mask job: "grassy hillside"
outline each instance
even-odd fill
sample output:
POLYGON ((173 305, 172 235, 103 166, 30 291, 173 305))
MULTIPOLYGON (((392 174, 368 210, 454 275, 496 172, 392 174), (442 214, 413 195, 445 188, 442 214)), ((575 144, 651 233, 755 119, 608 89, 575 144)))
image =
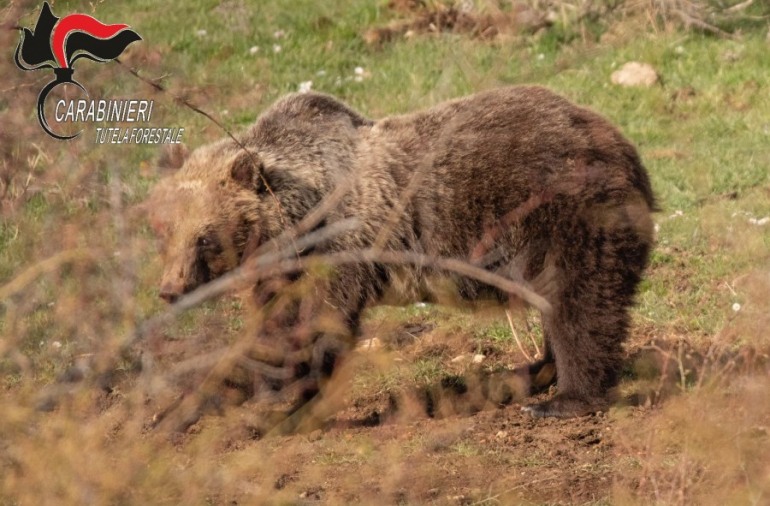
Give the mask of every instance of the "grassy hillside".
POLYGON ((201 380, 187 377, 183 366, 240 341, 252 321, 238 293, 210 301, 155 328, 127 347, 136 329, 166 308, 157 295, 162 263, 140 206, 159 177, 158 147, 94 145, 92 135, 61 143, 42 134, 34 114, 38 90, 53 77, 50 71, 22 72, 11 63, 19 33, 6 27, 35 25, 40 5, 19 0, 1 8, 4 81, 0 101, 0 504, 81 503, 398 503, 403 504, 598 503, 761 504, 770 500, 768 353, 770 349, 770 69, 770 9, 762 2, 690 2, 464 1, 471 24, 441 25, 450 3, 396 1, 138 1, 125 2, 54 2, 54 13, 86 12, 107 23, 126 22, 142 36, 115 64, 78 60, 76 76, 93 97, 154 99, 153 126, 183 126, 190 147, 224 137, 223 129, 181 102, 196 105, 234 132, 246 127, 275 99, 302 86, 334 94, 372 118, 423 108, 450 98, 505 84, 539 83, 607 116, 638 146, 663 210, 656 215, 657 245, 636 306, 622 402, 608 413, 575 421, 530 421, 516 406, 430 418, 413 414, 385 417, 390 398, 456 374, 509 367, 526 359, 513 333, 533 355, 540 331, 534 315, 523 315, 510 325, 505 316, 433 306, 381 307, 368 313, 364 334, 384 345, 375 352, 361 352, 341 409, 322 429, 308 434, 266 438, 254 431, 259 410, 248 403, 207 415, 181 435, 152 427, 154 419, 182 393, 196 392, 201 380), (652 87, 619 87, 610 82, 611 73, 632 59, 653 65, 661 79, 652 87), (111 379, 61 383, 61 375, 75 364, 88 371, 113 370, 111 379), (162 92, 130 74, 129 68, 165 88, 162 92), (463 358, 484 355, 480 365, 463 358))

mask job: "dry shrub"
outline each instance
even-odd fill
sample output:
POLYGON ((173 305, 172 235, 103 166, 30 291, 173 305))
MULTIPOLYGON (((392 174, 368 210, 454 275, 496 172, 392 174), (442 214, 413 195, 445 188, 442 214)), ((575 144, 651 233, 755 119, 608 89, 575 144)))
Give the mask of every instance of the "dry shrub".
POLYGON ((734 31, 739 31, 742 24, 750 24, 762 21, 770 12, 766 4, 752 0, 746 0, 730 2, 717 2, 705 0, 624 0, 623 10, 632 13, 643 13, 652 23, 654 27, 676 28, 703 32, 717 36, 731 38, 734 31), (761 9, 761 16, 751 13, 752 8, 761 9))
POLYGON ((617 448, 618 468, 613 493, 619 504, 762 504, 770 497, 770 439, 768 424, 770 417, 770 384, 766 369, 760 373, 736 378, 726 384, 710 384, 687 395, 671 399, 641 425, 631 417, 619 420, 617 448))
POLYGON ((626 18, 641 19, 655 30, 683 29, 703 32, 722 37, 731 37, 742 25, 761 23, 770 13, 767 6, 754 5, 754 0, 747 0, 728 5, 702 0, 517 0, 510 2, 495 0, 457 1, 393 0, 387 4, 397 18, 385 26, 370 28, 363 33, 363 39, 370 45, 379 45, 402 37, 407 38, 418 35, 451 32, 489 40, 499 36, 523 36, 539 35, 555 26, 564 33, 559 37, 569 40, 577 36, 585 40, 594 29, 588 29, 589 23, 611 28, 618 20, 626 18), (751 8, 756 8, 761 14, 752 14, 751 8))
POLYGON ((417 35, 450 32, 466 35, 475 38, 490 39, 502 34, 533 33, 553 23, 553 17, 548 15, 547 11, 535 9, 522 2, 514 2, 512 9, 503 9, 502 5, 495 1, 481 2, 477 5, 473 2, 450 2, 392 1, 388 6, 400 17, 385 26, 370 28, 363 33, 363 38, 369 45, 379 45, 401 37, 409 38, 417 35))
POLYGON ((743 304, 721 331, 711 339, 707 349, 682 352, 658 348, 669 365, 661 371, 682 371, 674 375, 675 381, 666 383, 663 373, 657 385, 675 385, 674 389, 662 389, 664 402, 652 409, 650 416, 641 423, 634 415, 635 408, 619 412, 616 447, 617 471, 613 494, 619 504, 764 504, 770 496, 770 357, 768 353, 770 341, 770 302, 766 296, 770 291, 770 272, 764 269, 756 269, 738 277, 730 288, 741 294, 743 304), (695 373, 687 379, 683 376, 688 370, 695 373), (670 395, 678 392, 686 395, 670 395))

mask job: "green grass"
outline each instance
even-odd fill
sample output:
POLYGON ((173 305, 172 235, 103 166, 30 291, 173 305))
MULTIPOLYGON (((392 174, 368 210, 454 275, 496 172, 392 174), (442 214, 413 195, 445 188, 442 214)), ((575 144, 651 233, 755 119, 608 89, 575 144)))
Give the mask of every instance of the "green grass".
MULTIPOLYGON (((213 1, 173 2, 166 7, 184 22, 171 29, 151 2, 97 4, 61 1, 54 9, 59 13, 76 10, 93 11, 103 20, 125 20, 144 38, 122 58, 148 77, 164 76, 162 81, 173 93, 187 96, 234 131, 244 127, 278 96, 297 89, 300 82, 312 80, 314 89, 334 93, 372 117, 408 111, 480 89, 508 83, 534 82, 548 86, 612 119, 639 148, 649 170, 663 210, 656 218, 660 229, 650 272, 639 296, 638 318, 658 327, 699 336, 714 335, 726 321, 734 297, 717 286, 769 257, 770 227, 752 227, 740 212, 759 218, 770 214, 766 190, 770 161, 770 101, 765 72, 770 66, 770 52, 763 31, 748 31, 738 40, 725 40, 692 32, 648 33, 626 38, 618 46, 593 43, 608 27, 596 25, 578 38, 574 27, 559 26, 540 37, 505 39, 492 43, 450 33, 396 40, 382 47, 367 47, 359 35, 368 26, 387 23, 392 14, 379 2, 271 2, 254 9, 236 1, 222 3, 213 1), (640 60, 652 64, 661 76, 663 84, 649 88, 621 88, 610 85, 609 74, 627 60, 640 60), (715 238, 704 218, 752 238, 748 253, 725 234, 715 238), (154 51, 162 55, 161 63, 147 63, 142 56, 154 51), (358 65, 367 71, 361 83, 352 78, 358 65), (683 214, 669 219, 676 210, 683 214)), ((109 208, 109 182, 117 176, 125 207, 141 202, 157 177, 150 168, 158 150, 149 147, 119 148, 107 146, 93 147, 84 139, 71 143, 79 148, 79 164, 91 168, 91 188, 85 189, 66 175, 60 189, 47 187, 25 200, 21 212, 0 222, 0 279, 8 280, 33 258, 46 256, 38 238, 53 235, 61 223, 89 221, 109 208)), ((115 65, 99 65, 82 60, 77 64, 98 96, 148 96, 150 89, 115 65)), ((195 145, 224 135, 206 119, 175 103, 171 95, 155 95, 159 122, 187 127, 187 139, 195 145)), ((74 162, 56 150, 64 145, 47 143, 29 167, 42 178, 62 162, 74 162)), ((144 316, 163 307, 155 298, 154 280, 147 275, 134 288, 144 316)), ((121 244, 108 221, 102 231, 77 240, 84 247, 107 240, 108 249, 121 244)), ((512 337, 506 323, 490 325, 482 334, 499 345, 512 337)), ((409 307, 398 318, 440 318, 432 308, 409 307)), ((201 324, 200 318, 186 315, 173 332, 185 335, 201 324)), ((152 266, 157 260, 152 246, 137 261, 152 266)), ((47 333, 31 326, 29 341, 47 340, 47 333)), ((149 243, 151 234, 143 226, 136 232, 149 243)), ((21 21, 32 25, 36 11, 21 21)), ((229 326, 233 333, 242 326, 236 321, 229 326)))
POLYGON ((510 326, 505 322, 499 322, 491 325, 480 332, 477 336, 479 338, 485 338, 490 340, 495 343, 501 344, 513 342, 513 335, 510 326))

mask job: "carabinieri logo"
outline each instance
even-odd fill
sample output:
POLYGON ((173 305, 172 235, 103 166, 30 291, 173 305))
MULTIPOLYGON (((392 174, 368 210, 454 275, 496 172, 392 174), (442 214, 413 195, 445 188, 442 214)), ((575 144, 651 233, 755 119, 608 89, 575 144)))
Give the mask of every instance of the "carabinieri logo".
POLYGON ((15 54, 15 63, 21 70, 30 71, 48 67, 54 70, 55 78, 42 89, 38 97, 38 118, 42 128, 51 136, 62 140, 71 139, 78 136, 81 132, 71 135, 59 135, 51 130, 45 116, 45 100, 49 93, 56 87, 63 84, 71 84, 79 88, 88 95, 84 87, 73 79, 73 63, 80 58, 85 58, 100 62, 110 61, 116 58, 133 42, 141 40, 140 36, 125 24, 104 24, 92 17, 84 14, 70 14, 60 19, 54 15, 48 2, 45 2, 33 32, 25 27, 15 54))

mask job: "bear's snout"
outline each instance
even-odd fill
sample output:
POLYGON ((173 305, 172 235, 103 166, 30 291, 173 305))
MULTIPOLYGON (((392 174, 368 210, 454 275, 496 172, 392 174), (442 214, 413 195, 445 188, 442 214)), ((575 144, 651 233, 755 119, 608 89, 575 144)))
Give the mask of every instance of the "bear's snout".
POLYGON ((194 258, 193 254, 189 252, 185 252, 185 254, 171 258, 167 263, 160 282, 159 296, 168 303, 173 303, 183 295, 194 288, 198 283, 194 265, 190 265, 190 258, 194 258))
POLYGON ((169 303, 173 303, 185 293, 184 278, 175 276, 165 276, 161 283, 159 295, 162 299, 169 303))
POLYGON ((159 296, 163 299, 168 303, 173 303, 181 296, 181 292, 168 285, 163 285, 160 290, 159 296))

